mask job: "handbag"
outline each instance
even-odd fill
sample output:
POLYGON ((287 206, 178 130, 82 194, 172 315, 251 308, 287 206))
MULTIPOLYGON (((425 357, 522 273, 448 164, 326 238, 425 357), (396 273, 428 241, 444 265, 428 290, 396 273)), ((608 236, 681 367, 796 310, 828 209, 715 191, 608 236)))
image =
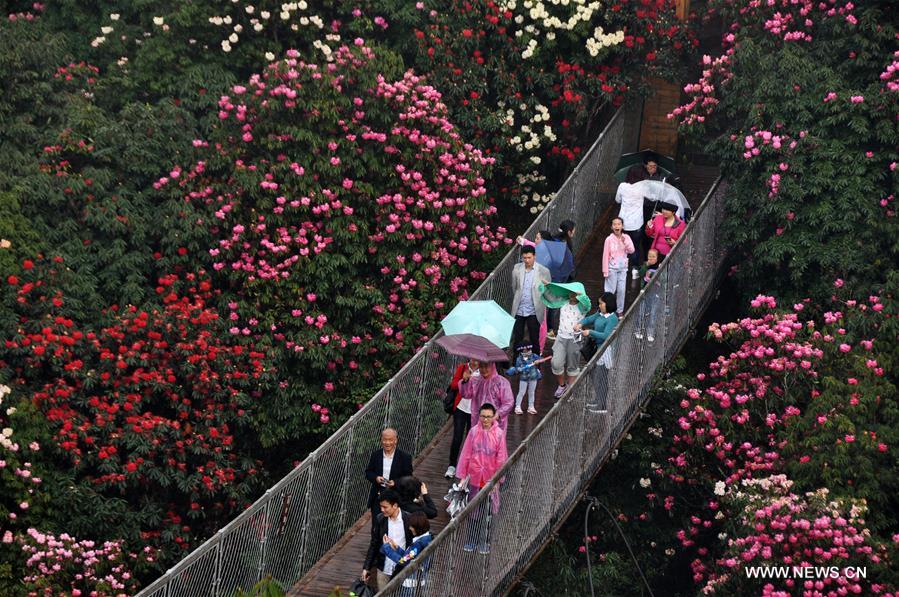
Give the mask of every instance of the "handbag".
POLYGON ((451 386, 447 386, 443 400, 443 409, 446 414, 452 414, 455 409, 455 402, 457 395, 457 390, 454 390, 451 386))
POLYGON ((589 362, 596 352, 598 348, 595 340, 591 335, 583 339, 582 345, 580 349, 580 353, 586 362, 589 362))
POLYGON ((365 582, 358 578, 349 588, 349 595, 355 597, 374 597, 374 593, 370 587, 365 582))

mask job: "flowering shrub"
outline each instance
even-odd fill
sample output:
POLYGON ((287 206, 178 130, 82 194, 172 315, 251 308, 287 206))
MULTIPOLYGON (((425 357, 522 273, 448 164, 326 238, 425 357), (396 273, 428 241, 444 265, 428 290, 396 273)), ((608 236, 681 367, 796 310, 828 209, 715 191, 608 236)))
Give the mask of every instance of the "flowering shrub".
MULTIPOLYGON (((691 388, 682 402, 669 478, 706 502, 704 508, 691 514, 688 526, 677 534, 682 545, 699 553, 692 566, 695 581, 706 583, 706 592, 762 589, 762 581, 747 579, 741 566, 758 564, 868 566, 869 577, 861 586, 878 594, 897 582, 887 571, 896 554, 895 540, 888 535, 895 526, 897 482, 893 475, 883 475, 898 455, 896 425, 899 414, 895 377, 887 374, 895 358, 897 277, 893 275, 885 294, 862 301, 845 299, 839 309, 823 313, 823 324, 800 318, 811 302, 796 303, 791 313, 776 312, 776 300, 762 294, 751 302, 761 315, 710 328, 710 336, 734 343, 735 350, 710 365, 710 373, 698 375, 705 389, 691 388), (720 531, 726 554, 716 556, 721 546, 709 544, 709 537, 720 531)), ((843 574, 841 579, 823 583, 830 592, 853 583, 843 574)), ((793 587, 791 580, 781 579, 784 591, 793 587)))
POLYGON ((29 528, 26 534, 20 538, 21 548, 27 557, 27 572, 21 580, 29 595, 59 595, 61 590, 72 596, 134 594, 140 587, 131 570, 154 561, 154 550, 148 546, 139 553, 130 553, 124 550, 121 541, 108 541, 101 543, 89 540, 78 540, 65 533, 56 536, 29 528))
POLYGON ((388 11, 408 39, 401 38, 404 55, 410 56, 417 71, 428 73, 428 81, 444 92, 456 126, 497 159, 493 183, 500 196, 528 206, 533 214, 541 210, 572 163, 579 161, 585 143, 592 141, 601 126, 600 114, 605 105, 620 106, 629 90, 644 88, 644 77, 655 74, 673 75, 677 61, 694 42, 691 32, 675 16, 672 4, 647 0, 615 2, 608 6, 582 0, 560 3, 534 0, 460 1, 450 3, 425 1, 388 11))
POLYGON ((507 244, 502 227, 494 231, 486 221, 493 211, 483 186, 492 160, 464 142, 448 119, 439 93, 409 72, 394 80, 395 66, 386 50, 373 50, 358 39, 355 45, 337 48, 334 61, 323 66, 305 62, 295 51, 220 99, 220 125, 211 141, 196 140, 199 158, 193 166, 176 166, 155 185, 188 201, 209 231, 208 259, 226 293, 223 299, 230 336, 263 344, 283 374, 279 384, 267 391, 271 417, 259 426, 265 435, 296 434, 329 423, 336 410, 342 420, 384 375, 379 370, 389 361, 392 369, 433 333, 448 299, 465 297, 486 275, 471 264, 507 244))
POLYGON ((691 101, 672 112, 686 132, 701 136, 711 131, 714 140, 709 148, 730 181, 728 235, 742 256, 738 273, 750 288, 776 288, 795 299, 808 293, 818 300, 829 297, 828 281, 840 276, 861 292, 874 290, 899 256, 891 232, 895 227, 896 168, 899 140, 895 120, 899 99, 895 83, 895 21, 885 17, 893 7, 887 2, 791 2, 778 0, 765 3, 712 1, 713 12, 727 23, 720 57, 703 57, 701 80, 684 88, 691 101))
POLYGON ((864 570, 868 574, 880 571, 887 548, 872 539, 863 519, 866 509, 864 504, 841 499, 831 500, 827 488, 797 496, 791 489, 793 484, 784 474, 753 479, 746 479, 723 498, 724 506, 738 515, 731 525, 734 535, 728 536, 725 554, 716 561, 710 570, 698 561, 692 565, 697 579, 707 574, 708 579, 702 589, 702 594, 777 594, 778 590, 769 579, 747 579, 746 567, 818 567, 834 571, 815 579, 785 579, 780 594, 789 594, 794 590, 802 590, 822 595, 861 594, 866 589, 875 594, 881 594, 890 589, 880 583, 854 577, 855 570, 864 570))
MULTIPOLYGON (((229 344, 219 314, 206 305, 215 296, 203 274, 170 275, 160 279, 157 290, 163 306, 144 309, 112 306, 104 314, 102 327, 92 328, 65 316, 66 297, 54 287, 62 259, 26 263, 21 277, 11 276, 5 283, 16 293, 12 304, 19 316, 18 330, 2 347, 0 363, 13 373, 15 383, 32 389, 31 401, 41 411, 52 433, 54 457, 68 462, 73 476, 101 496, 123 498, 144 516, 128 533, 140 534, 146 542, 187 549, 194 537, 215 528, 248 502, 259 462, 249 456, 254 445, 246 434, 236 446, 235 433, 248 426, 247 410, 253 408, 247 392, 268 374, 261 354, 249 347, 229 344)), ((120 520, 122 528, 133 523, 120 520)))
POLYGON ((23 569, 24 559, 15 543, 16 538, 36 519, 40 519, 45 513, 46 495, 40 491, 43 481, 33 460, 40 458, 40 444, 36 441, 30 441, 19 433, 19 423, 17 419, 18 403, 12 396, 12 388, 0 383, 0 592, 8 595, 19 580, 17 575, 23 569))

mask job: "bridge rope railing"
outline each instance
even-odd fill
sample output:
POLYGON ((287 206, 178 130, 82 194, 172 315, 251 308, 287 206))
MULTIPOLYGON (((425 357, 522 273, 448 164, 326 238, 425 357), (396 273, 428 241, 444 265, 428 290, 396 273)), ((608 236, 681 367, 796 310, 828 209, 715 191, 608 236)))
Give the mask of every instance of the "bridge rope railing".
MULTIPOLYGON (((382 428, 390 426, 399 430, 399 448, 417 456, 447 422, 441 399, 458 359, 435 344, 443 332, 438 332, 356 413, 309 456, 242 513, 138 594, 147 597, 231 596, 239 589, 247 590, 268 575, 285 587, 293 586, 365 513, 369 485, 359 469, 377 443, 382 428)), ((626 105, 619 109, 557 192, 524 234, 532 239, 539 230, 556 228, 564 218, 576 221, 580 232, 573 239, 575 251, 584 244, 597 219, 614 199, 613 172, 620 154, 635 150, 640 104, 626 105)), ((512 305, 511 271, 518 258, 517 246, 507 253, 470 298, 480 300, 492 299, 508 310, 512 305)))
POLYGON ((379 595, 428 596, 496 595, 506 593, 573 508, 597 472, 627 432, 649 395, 655 373, 675 356, 714 295, 725 254, 719 235, 726 186, 720 179, 715 181, 677 245, 567 392, 514 450, 506 463, 456 518, 447 525, 418 557, 394 577, 379 595), (489 553, 478 553, 487 538, 489 553), (485 514, 488 510, 495 513, 488 519, 485 514))

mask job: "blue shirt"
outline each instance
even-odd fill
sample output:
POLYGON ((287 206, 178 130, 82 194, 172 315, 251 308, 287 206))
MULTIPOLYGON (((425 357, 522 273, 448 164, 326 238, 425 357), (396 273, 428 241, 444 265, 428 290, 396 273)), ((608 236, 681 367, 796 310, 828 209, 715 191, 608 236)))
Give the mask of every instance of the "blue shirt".
POLYGON ((529 270, 525 269, 524 278, 522 284, 522 295, 516 315, 521 316, 527 316, 536 315, 536 312, 532 294, 533 282, 534 275, 536 268, 532 266, 529 270))

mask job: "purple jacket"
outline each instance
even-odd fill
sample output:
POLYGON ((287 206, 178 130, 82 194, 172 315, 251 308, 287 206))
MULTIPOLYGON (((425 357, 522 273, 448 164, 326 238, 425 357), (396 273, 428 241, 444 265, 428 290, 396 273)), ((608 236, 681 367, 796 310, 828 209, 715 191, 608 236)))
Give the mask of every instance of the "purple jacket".
POLYGON ((460 384, 462 398, 471 399, 471 427, 479 426, 479 413, 481 405, 490 402, 497 410, 496 422, 505 431, 507 423, 507 417, 514 407, 515 401, 509 381, 495 372, 490 378, 478 377, 473 377, 468 382, 460 384))

